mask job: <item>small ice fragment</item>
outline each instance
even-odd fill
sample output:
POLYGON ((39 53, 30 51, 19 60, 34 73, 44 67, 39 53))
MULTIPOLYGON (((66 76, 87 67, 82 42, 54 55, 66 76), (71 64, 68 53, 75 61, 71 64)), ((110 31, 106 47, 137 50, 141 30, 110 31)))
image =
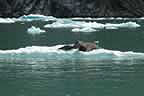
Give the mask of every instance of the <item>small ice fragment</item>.
POLYGON ((72 32, 91 32, 98 31, 90 27, 86 27, 84 28, 76 28, 72 29, 72 32))
POLYGON ((46 31, 34 26, 33 26, 27 30, 28 33, 33 35, 38 34, 40 34, 46 32, 46 31))

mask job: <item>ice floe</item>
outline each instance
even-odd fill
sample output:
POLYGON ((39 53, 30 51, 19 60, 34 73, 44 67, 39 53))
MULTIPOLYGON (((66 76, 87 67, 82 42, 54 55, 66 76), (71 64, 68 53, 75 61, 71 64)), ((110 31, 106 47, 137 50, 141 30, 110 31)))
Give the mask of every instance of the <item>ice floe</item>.
POLYGON ((48 24, 43 27, 47 28, 69 28, 80 27, 79 22, 72 21, 71 19, 58 19, 57 21, 51 24, 48 24))
POLYGON ((52 47, 44 46, 34 46, 22 48, 14 50, 0 50, 0 59, 38 59, 48 59, 59 60, 70 59, 68 60, 75 59, 79 59, 96 60, 121 60, 142 59, 144 58, 144 53, 139 53, 130 51, 124 52, 112 50, 102 49, 98 49, 88 52, 83 52, 79 51, 76 49, 70 50, 72 51, 65 51, 57 49, 65 45, 57 45, 55 46, 50 46, 52 47))
POLYGON ((93 32, 97 31, 97 30, 90 27, 87 27, 83 28, 74 28, 73 27, 72 32, 93 32))
POLYGON ((102 28, 105 26, 103 24, 95 22, 91 22, 79 21, 73 21, 70 19, 62 19, 58 20, 55 22, 51 24, 47 24, 43 27, 48 28, 80 28, 87 27, 98 28, 102 28))
POLYGON ((46 16, 38 14, 28 14, 30 15, 25 15, 18 18, 0 18, 0 23, 13 23, 21 21, 21 22, 26 21, 26 22, 35 21, 55 21, 58 19, 52 16, 46 16))
POLYGON ((138 18, 131 18, 123 17, 125 18, 121 17, 105 17, 107 18, 102 17, 98 18, 87 17, 81 18, 83 17, 75 17, 71 19, 74 20, 91 20, 89 21, 93 20, 97 20, 95 21, 99 20, 97 21, 102 20, 143 20, 144 18, 144 17, 138 18))
POLYGON ((34 26, 30 27, 32 28, 28 28, 27 32, 32 35, 36 35, 39 34, 46 32, 46 31, 34 26))
POLYGON ((28 15, 25 15, 18 18, 17 17, 17 21, 34 21, 38 20, 45 21, 54 21, 58 18, 56 18, 52 16, 47 16, 36 14, 32 14, 28 15))
MULTIPOLYGON (((28 15, 24 15, 18 18, 0 18, 0 22, 4 21, 2 22, 6 23, 4 22, 10 22, 25 21, 33 21, 37 20, 46 21, 56 21, 62 19, 60 20, 65 20, 62 18, 57 18, 53 16, 48 16, 37 14, 30 14, 28 15)), ((84 18, 78 17, 74 17, 76 18, 68 18, 70 19, 76 21, 74 20, 79 21, 80 20, 84 21, 91 20, 89 21, 94 21, 97 20, 95 21, 100 20, 144 20, 144 17, 138 18, 126 18, 118 17, 114 18, 116 17, 102 18, 96 18, 88 17, 84 18)))
POLYGON ((92 32, 96 30, 94 29, 111 29, 126 28, 136 28, 141 26, 135 22, 130 22, 132 21, 128 22, 115 24, 109 23, 101 24, 103 23, 98 23, 94 21, 94 22, 78 21, 74 21, 70 19, 59 19, 61 20, 56 20, 58 21, 51 23, 53 24, 47 24, 43 27, 48 28, 73 28, 72 31, 75 32, 84 32, 88 31, 86 32, 92 32))
POLYGON ((118 28, 136 28, 141 26, 135 22, 127 22, 125 23, 115 24, 107 23, 103 26, 106 26, 104 27, 108 29, 113 28, 117 29, 118 28))
POLYGON ((8 18, 0 18, 0 23, 14 23, 16 22, 12 19, 8 18))

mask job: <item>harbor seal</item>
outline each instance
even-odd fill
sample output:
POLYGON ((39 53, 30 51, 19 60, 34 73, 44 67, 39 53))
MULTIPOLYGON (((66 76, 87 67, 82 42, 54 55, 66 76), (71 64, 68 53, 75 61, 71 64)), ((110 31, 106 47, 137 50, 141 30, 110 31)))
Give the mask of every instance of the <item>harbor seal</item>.
POLYGON ((98 49, 100 47, 97 45, 98 41, 92 42, 85 42, 81 41, 77 41, 72 45, 66 45, 60 48, 58 48, 62 50, 69 51, 67 50, 78 49, 80 51, 85 51, 83 52, 91 51, 95 49, 98 49))

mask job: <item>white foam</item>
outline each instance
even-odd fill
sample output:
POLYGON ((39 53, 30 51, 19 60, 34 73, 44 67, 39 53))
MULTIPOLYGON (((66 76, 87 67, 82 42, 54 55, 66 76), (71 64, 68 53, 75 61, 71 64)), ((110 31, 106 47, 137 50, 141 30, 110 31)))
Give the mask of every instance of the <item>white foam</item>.
POLYGON ((0 18, 0 23, 14 23, 16 22, 12 19, 8 18, 0 18))
POLYGON ((46 31, 34 26, 33 26, 27 30, 28 33, 34 35, 39 34, 47 32, 46 31))
POLYGON ((43 58, 48 59, 55 59, 53 60, 60 59, 77 59, 77 58, 81 59, 98 60, 103 60, 107 59, 112 60, 117 60, 121 59, 119 60, 132 59, 139 59, 144 58, 144 53, 138 53, 130 51, 126 52, 117 51, 104 49, 98 49, 88 52, 83 52, 79 51, 76 49, 69 51, 65 51, 57 49, 61 47, 64 45, 58 45, 56 46, 49 47, 45 46, 42 47, 38 46, 34 46, 23 48, 18 49, 14 50, 0 50, 0 59, 7 59, 12 58, 16 59, 20 58, 23 59, 40 58, 45 59, 43 58))

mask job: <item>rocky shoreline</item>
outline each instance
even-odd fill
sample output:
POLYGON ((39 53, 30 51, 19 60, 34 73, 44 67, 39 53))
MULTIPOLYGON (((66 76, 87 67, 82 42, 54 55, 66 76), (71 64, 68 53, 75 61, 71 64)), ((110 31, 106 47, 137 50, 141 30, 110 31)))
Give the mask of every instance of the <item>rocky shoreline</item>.
POLYGON ((143 17, 144 15, 144 0, 0 0, 0 17, 18 17, 23 15, 32 14, 39 14, 52 16, 59 17, 133 17, 143 17))

